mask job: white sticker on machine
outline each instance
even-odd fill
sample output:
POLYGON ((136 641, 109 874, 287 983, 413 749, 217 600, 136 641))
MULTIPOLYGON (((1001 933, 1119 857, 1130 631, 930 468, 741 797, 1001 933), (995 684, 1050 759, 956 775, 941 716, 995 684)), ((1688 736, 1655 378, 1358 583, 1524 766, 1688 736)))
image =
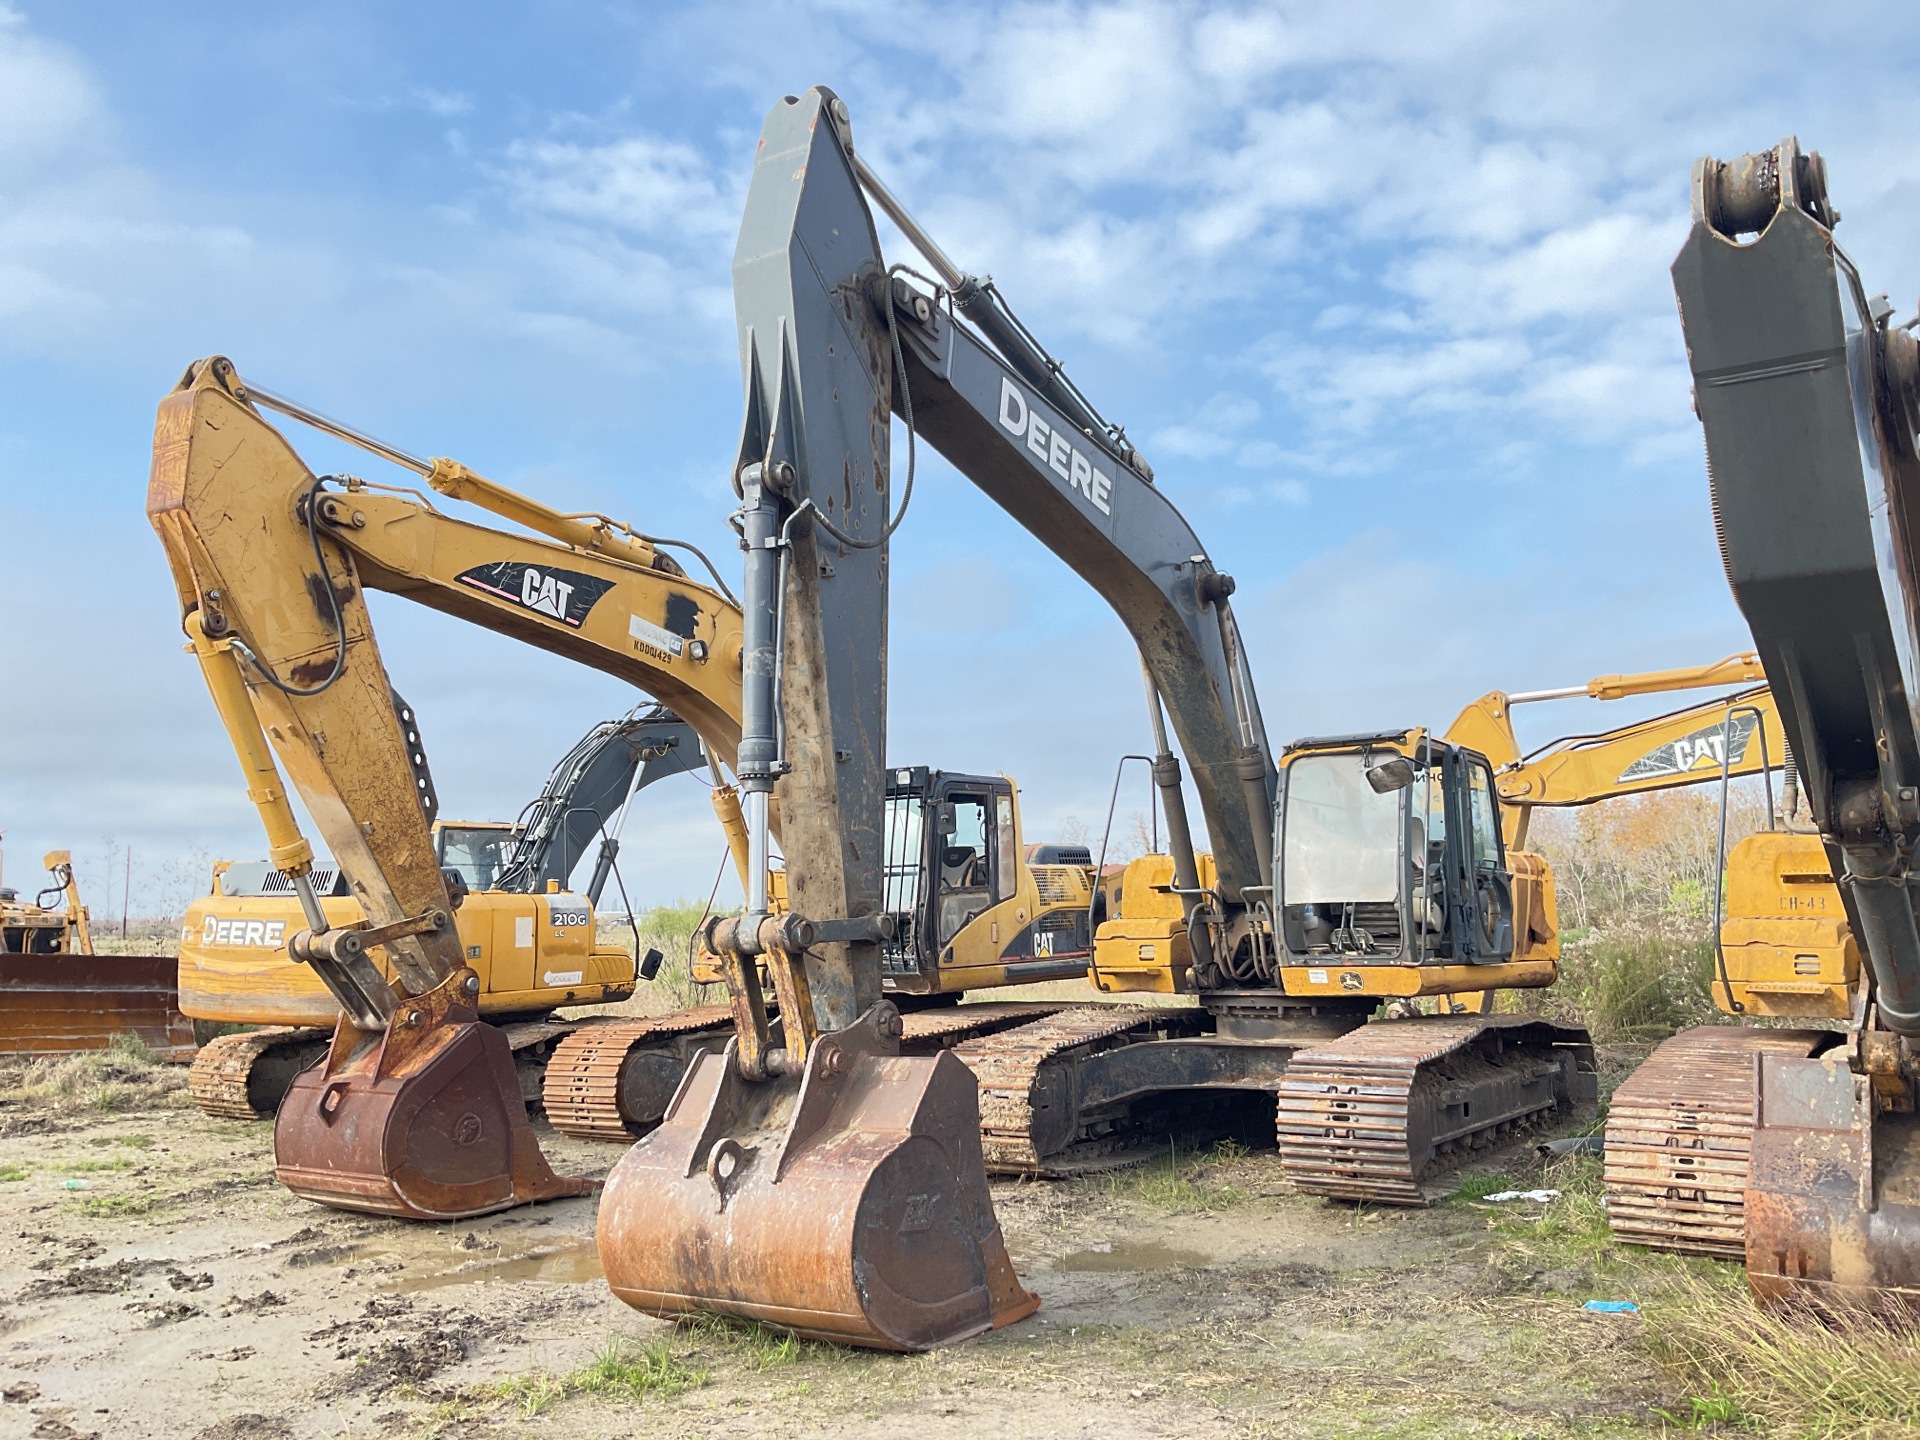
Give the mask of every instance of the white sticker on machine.
POLYGON ((1308 981, 1312 984, 1328 984, 1328 972, 1323 969, 1308 969, 1308 981))
POLYGON ((637 615, 630 614, 629 627, 630 637, 642 644, 676 658, 682 654, 686 642, 682 636, 637 615))
POLYGON ((534 921, 532 916, 515 917, 514 934, 514 943, 517 948, 532 948, 534 941, 534 921))
POLYGON ((542 985, 549 987, 561 987, 577 985, 583 981, 583 971, 575 970, 563 972, 546 971, 542 975, 542 985))

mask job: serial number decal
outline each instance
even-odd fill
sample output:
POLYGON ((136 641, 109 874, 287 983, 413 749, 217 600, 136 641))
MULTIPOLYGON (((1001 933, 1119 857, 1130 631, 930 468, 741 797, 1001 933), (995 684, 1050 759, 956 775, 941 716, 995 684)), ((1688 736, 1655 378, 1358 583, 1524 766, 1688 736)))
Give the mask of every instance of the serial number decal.
POLYGON ((547 971, 542 973, 542 985, 548 987, 561 987, 577 985, 583 982, 583 971, 576 970, 563 972, 547 971))
POLYGON ((454 577, 461 583, 509 601, 522 608, 578 629, 600 598, 613 586, 611 582, 594 576, 554 567, 543 567, 517 561, 499 561, 470 568, 454 577))

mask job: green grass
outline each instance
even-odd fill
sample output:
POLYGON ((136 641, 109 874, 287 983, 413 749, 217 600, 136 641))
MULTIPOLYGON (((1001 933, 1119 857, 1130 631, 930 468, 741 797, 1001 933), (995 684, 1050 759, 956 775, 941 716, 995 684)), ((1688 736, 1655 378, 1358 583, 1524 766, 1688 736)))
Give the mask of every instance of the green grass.
MULTIPOLYGON (((1597 1156, 1571 1156, 1550 1164, 1538 1187, 1558 1189, 1561 1194, 1538 1209, 1497 1209, 1489 1226, 1495 1234, 1560 1264, 1616 1259, 1604 1203, 1602 1166, 1597 1156)), ((1532 1186, 1496 1185, 1482 1194, 1503 1188, 1536 1188, 1532 1186)))
MULTIPOLYGON (((567 1393, 564 1382, 543 1372, 532 1372, 510 1377, 485 1387, 490 1397, 508 1403, 525 1418, 536 1417, 567 1393)), ((467 1417, 449 1415, 450 1419, 467 1417)))
POLYGON ((133 1161, 124 1157, 115 1157, 110 1159, 70 1161, 58 1163, 51 1167, 55 1173, 68 1174, 83 1174, 126 1170, 132 1167, 133 1161))
POLYGON ((138 1035, 130 1032, 122 1032, 114 1035, 107 1046, 107 1051, 140 1065, 156 1064, 152 1051, 138 1035))
POLYGON ((1524 1190, 1536 1187, 1499 1174, 1462 1176, 1449 1199, 1449 1203, 1463 1203, 1483 1200, 1486 1196, 1510 1190, 1524 1190))
POLYGON ((106 1112, 155 1103, 179 1103, 187 1087, 186 1067, 157 1064, 136 1037, 117 1037, 113 1045, 99 1050, 33 1058, 22 1063, 0 1066, 0 1094, 10 1101, 60 1109, 80 1108, 106 1112))
POLYGON ((1683 1430, 1701 1431, 1732 1428, 1753 1429, 1757 1427, 1734 1398, 1722 1392, 1717 1382, 1712 1382, 1709 1395, 1688 1397, 1688 1414, 1678 1415, 1664 1409, 1655 1409, 1653 1413, 1669 1423, 1683 1430))
POLYGON ((96 1147, 114 1146, 142 1150, 151 1149, 154 1143, 152 1136, 133 1134, 114 1136, 97 1136, 89 1137, 87 1143, 96 1147))
POLYGON ((1660 1040, 1682 1028, 1719 1019, 1710 997, 1715 960, 1711 943, 1703 935, 1677 934, 1665 927, 1603 930, 1564 947, 1560 980, 1548 999, 1561 1006, 1569 1005, 1599 1044, 1660 1040))
POLYGON ((713 1315, 700 1315, 681 1322, 682 1331, 697 1339, 715 1343, 756 1372, 795 1366, 804 1356, 810 1357, 816 1352, 830 1352, 832 1348, 812 1342, 804 1342, 792 1334, 754 1322, 736 1321, 713 1315))
POLYGON ((559 1376, 537 1371, 511 1376, 469 1392, 512 1407, 524 1418, 534 1418, 562 1399, 583 1394, 613 1399, 670 1398, 707 1384, 708 1372, 675 1356, 667 1342, 638 1343, 622 1337, 610 1337, 593 1361, 570 1374, 559 1376))
POLYGON ((1695 1284, 1647 1307, 1648 1333, 1656 1354, 1689 1390, 1689 1415, 1668 1417, 1695 1430, 1714 1425, 1740 1425, 1769 1435, 1819 1437, 1823 1440, 1877 1440, 1920 1430, 1920 1332, 1865 1310, 1844 1310, 1820 1316, 1798 1308, 1761 1309, 1742 1290, 1695 1284))
POLYGON ((29 1177, 30 1171, 24 1167, 14 1164, 0 1164, 0 1183, 6 1183, 22 1181, 29 1177))
POLYGON ((678 1360, 664 1340, 640 1345, 618 1338, 609 1340, 596 1359, 560 1382, 567 1392, 634 1398, 668 1398, 706 1384, 709 1373, 678 1360))
MULTIPOLYGON (((707 910, 703 901, 683 901, 639 911, 636 916, 640 955, 650 948, 660 950, 665 959, 654 981, 640 983, 638 995, 649 999, 648 1010, 670 1010, 704 1003, 713 987, 694 984, 689 966, 690 937, 707 910)), ((603 921, 601 941, 630 949, 635 934, 621 919, 603 921)), ((610 906, 618 904, 618 892, 611 890, 604 898, 610 906)), ((727 907, 719 906, 714 913, 725 913, 727 907)))
POLYGON ((1115 1198, 1129 1199, 1156 1210, 1171 1214, 1219 1211, 1236 1207, 1251 1198, 1250 1193, 1218 1172, 1248 1156, 1247 1147, 1230 1139, 1202 1149, 1182 1149, 1177 1140, 1169 1142, 1167 1149, 1142 1165, 1112 1172, 1080 1182, 1085 1188, 1115 1198))

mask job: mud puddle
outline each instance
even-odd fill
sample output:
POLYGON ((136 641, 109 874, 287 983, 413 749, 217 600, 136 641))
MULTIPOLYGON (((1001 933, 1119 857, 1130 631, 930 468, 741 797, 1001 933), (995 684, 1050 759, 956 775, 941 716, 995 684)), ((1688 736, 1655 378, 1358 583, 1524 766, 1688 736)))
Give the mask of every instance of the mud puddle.
POLYGON ((350 1277, 361 1275, 376 1279, 375 1289, 387 1293, 410 1294, 491 1282, 541 1282, 568 1285, 599 1281, 603 1274, 593 1239, 561 1234, 536 1238, 481 1238, 471 1233, 447 1246, 395 1245, 378 1241, 330 1247, 316 1262, 350 1277))
POLYGON ((1051 1259, 1051 1268, 1061 1271, 1091 1273, 1138 1272, 1186 1266, 1204 1266, 1211 1263, 1211 1257, 1198 1251, 1173 1247, 1150 1241, 1113 1241, 1100 1243, 1051 1259))

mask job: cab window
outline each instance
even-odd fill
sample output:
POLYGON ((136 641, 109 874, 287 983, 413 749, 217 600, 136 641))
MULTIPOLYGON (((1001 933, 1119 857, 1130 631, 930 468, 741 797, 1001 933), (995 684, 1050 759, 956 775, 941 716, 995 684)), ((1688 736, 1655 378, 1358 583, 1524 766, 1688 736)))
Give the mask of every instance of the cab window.
POLYGON ((1285 797, 1282 884, 1285 905, 1394 901, 1399 893, 1401 798, 1399 792, 1377 793, 1365 778, 1369 758, 1356 752, 1298 757, 1288 767, 1285 797))
POLYGON ((456 871, 472 892, 494 889, 514 842, 513 831, 492 828, 474 828, 446 827, 441 830, 439 842, 441 868, 456 871))
POLYGON ((1472 764, 1468 766, 1470 805, 1474 863, 1477 869, 1498 870, 1501 866, 1501 848, 1498 809, 1490 772, 1484 764, 1472 764))

